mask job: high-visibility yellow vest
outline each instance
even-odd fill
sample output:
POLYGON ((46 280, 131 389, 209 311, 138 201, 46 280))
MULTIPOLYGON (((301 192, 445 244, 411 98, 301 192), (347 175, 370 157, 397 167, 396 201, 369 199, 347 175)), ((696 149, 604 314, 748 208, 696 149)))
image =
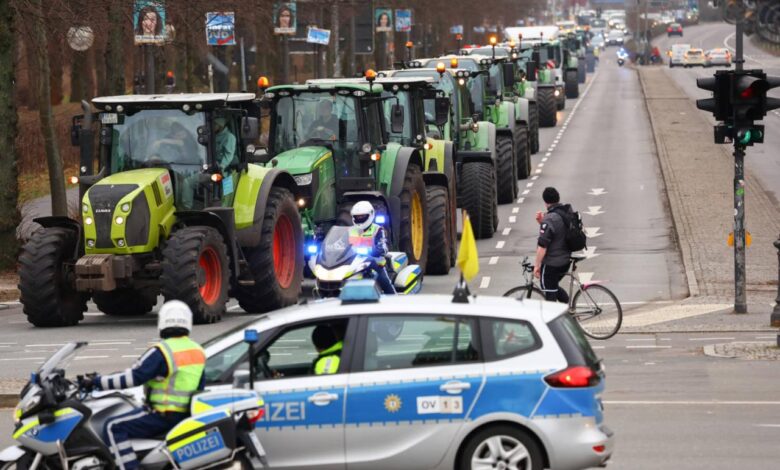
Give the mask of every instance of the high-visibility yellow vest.
POLYGON ((168 368, 167 377, 153 379, 146 383, 148 401, 154 410, 160 412, 188 412, 192 395, 197 392, 204 372, 206 359, 205 352, 199 344, 187 337, 168 338, 155 345, 163 354, 168 368))
POLYGON ((360 246, 372 249, 374 248, 375 238, 378 233, 379 229, 378 225, 373 224, 365 230, 361 232, 358 228, 352 227, 349 232, 349 242, 351 246, 356 247, 360 246))
POLYGON ((343 347, 343 342, 340 341, 329 348, 321 352, 315 363, 314 371, 316 375, 326 375, 338 372, 340 361, 340 354, 343 347))

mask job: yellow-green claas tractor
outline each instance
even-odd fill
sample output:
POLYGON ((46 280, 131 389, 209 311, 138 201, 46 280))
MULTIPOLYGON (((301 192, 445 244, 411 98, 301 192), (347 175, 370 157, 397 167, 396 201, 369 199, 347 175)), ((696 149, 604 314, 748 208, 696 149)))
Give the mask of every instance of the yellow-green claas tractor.
POLYGON ((90 297, 101 311, 114 317, 149 313, 160 295, 188 303, 198 324, 220 321, 229 297, 235 297, 246 312, 261 312, 289 305, 298 300, 303 274, 303 235, 296 200, 299 190, 288 171, 251 164, 259 132, 254 93, 231 94, 134 95, 94 98, 95 114, 88 103, 83 103, 84 115, 74 117, 71 138, 81 151, 80 197, 80 221, 64 217, 45 217, 36 220, 42 227, 23 248, 19 268, 21 301, 29 322, 37 326, 69 326, 80 322, 90 297), (96 157, 98 172, 92 175, 96 157))

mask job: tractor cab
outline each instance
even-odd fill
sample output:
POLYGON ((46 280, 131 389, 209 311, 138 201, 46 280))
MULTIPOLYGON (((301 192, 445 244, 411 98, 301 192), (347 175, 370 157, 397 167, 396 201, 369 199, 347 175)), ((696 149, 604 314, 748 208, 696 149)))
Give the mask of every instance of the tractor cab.
POLYGON ((248 116, 248 109, 253 106, 254 94, 126 95, 95 98, 92 103, 98 108, 101 171, 105 176, 124 174, 123 178, 133 178, 135 170, 161 168, 167 170, 163 192, 173 191, 175 209, 180 210, 198 210, 217 205, 228 207, 232 205, 240 170, 246 169, 245 147, 254 144, 258 137, 257 119, 248 116))

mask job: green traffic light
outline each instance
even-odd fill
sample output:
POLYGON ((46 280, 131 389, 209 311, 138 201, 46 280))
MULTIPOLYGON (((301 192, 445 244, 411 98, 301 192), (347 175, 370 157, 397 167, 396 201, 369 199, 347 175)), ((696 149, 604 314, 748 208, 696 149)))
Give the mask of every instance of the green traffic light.
POLYGON ((746 145, 750 143, 751 141, 752 134, 750 130, 746 130, 748 131, 740 132, 741 136, 739 140, 740 144, 746 145))

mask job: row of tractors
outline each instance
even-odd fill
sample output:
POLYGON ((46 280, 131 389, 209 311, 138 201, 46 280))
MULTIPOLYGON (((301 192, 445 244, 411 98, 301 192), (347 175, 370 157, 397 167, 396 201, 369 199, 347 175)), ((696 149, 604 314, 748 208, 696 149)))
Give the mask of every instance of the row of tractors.
POLYGON ((160 295, 188 303, 198 324, 219 322, 231 297, 247 312, 266 312, 298 302, 305 276, 312 275, 306 263, 331 226, 350 224, 349 209, 358 200, 370 200, 394 250, 402 251, 427 274, 446 275, 456 261, 458 207, 469 213, 477 239, 491 238, 498 227, 498 205, 512 202, 518 195, 518 181, 531 175, 531 155, 539 151, 539 128, 554 126, 567 98, 576 98, 585 76, 577 61, 585 46, 577 38, 556 38, 550 34, 465 49, 442 57, 404 61, 386 72, 367 71, 363 77, 310 80, 303 84, 270 86, 265 78, 258 80, 259 93, 129 95, 94 98, 73 121, 70 140, 81 149, 80 175, 72 178, 80 187, 80 218, 46 217, 35 220, 42 226, 23 248, 19 261, 21 302, 29 322, 40 327, 71 326, 82 320, 90 298, 104 314, 118 317, 150 313, 160 295))

